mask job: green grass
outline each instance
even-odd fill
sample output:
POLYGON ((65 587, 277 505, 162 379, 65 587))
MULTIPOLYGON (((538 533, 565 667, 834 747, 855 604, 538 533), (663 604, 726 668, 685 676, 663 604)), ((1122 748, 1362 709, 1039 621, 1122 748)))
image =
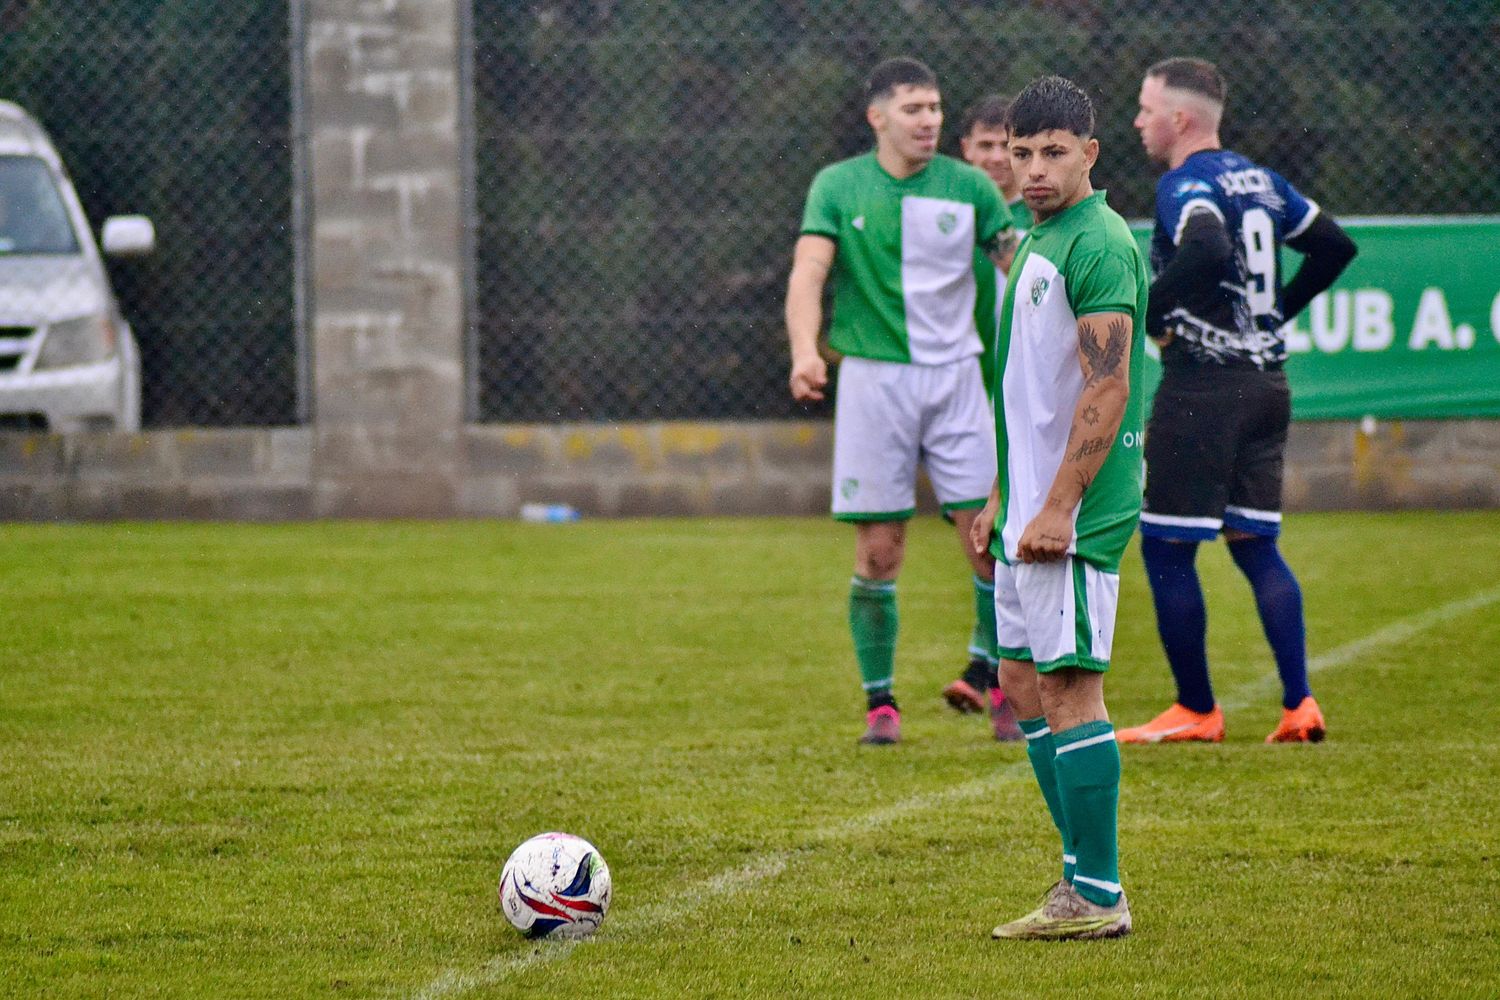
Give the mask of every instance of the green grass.
MULTIPOLYGON (((1332 728, 1323 746, 1263 746, 1280 708, 1248 590, 1220 546, 1203 551, 1216 688, 1228 708, 1229 740, 1218 746, 1125 748, 1120 853, 1137 929, 1126 941, 1057 946, 990 942, 989 927, 1026 910, 1054 876, 1054 838, 1020 746, 994 744, 980 720, 949 714, 936 692, 959 669, 971 603, 952 532, 932 520, 915 523, 903 580, 898 680, 908 742, 894 749, 856 749, 862 714, 844 617, 852 534, 823 520, 395 524, 0 526, 5 632, 0 701, 0 996, 877 996, 1493 996, 1500 992, 1500 743, 1495 732, 1500 695, 1500 513, 1294 516, 1284 546, 1306 589, 1315 686, 1332 728), (499 917, 494 887, 503 858, 525 837, 548 828, 577 832, 599 845, 615 876, 615 906, 598 937, 572 949, 523 941, 499 917)), ((1171 692, 1137 555, 1127 559, 1108 699, 1117 722, 1134 725, 1164 707, 1171 692)))

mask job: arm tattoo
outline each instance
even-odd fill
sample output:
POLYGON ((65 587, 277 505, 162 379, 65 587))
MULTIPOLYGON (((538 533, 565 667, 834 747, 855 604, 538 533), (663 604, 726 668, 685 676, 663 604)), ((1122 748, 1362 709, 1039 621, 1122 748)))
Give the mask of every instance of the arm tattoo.
POLYGON ((1097 424, 1101 415, 1096 406, 1088 405, 1081 415, 1083 421, 1090 426, 1097 424))
POLYGON ((1020 236, 1016 229, 1011 226, 998 232, 980 248, 992 256, 1002 257, 1016 249, 1019 244, 1020 236))
POLYGON ((1091 384, 1101 379, 1116 376, 1126 355, 1129 339, 1129 329, 1123 318, 1115 317, 1109 321, 1105 341, 1101 344, 1096 336, 1092 325, 1086 322, 1080 323, 1079 337, 1080 347, 1089 368, 1087 383, 1091 384))
POLYGON ((1079 461, 1088 456, 1108 451, 1113 443, 1110 439, 1103 437, 1097 437, 1081 443, 1073 452, 1066 454, 1065 461, 1079 461))

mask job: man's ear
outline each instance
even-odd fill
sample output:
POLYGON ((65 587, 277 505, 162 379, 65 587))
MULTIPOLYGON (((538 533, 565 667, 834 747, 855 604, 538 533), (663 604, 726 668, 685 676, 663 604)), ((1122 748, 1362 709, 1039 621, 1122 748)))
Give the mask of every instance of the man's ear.
POLYGON ((885 116, 883 107, 878 103, 872 103, 867 107, 866 114, 866 118, 868 123, 872 129, 878 132, 883 128, 885 116))
POLYGON ((1084 150, 1087 168, 1090 170, 1097 160, 1099 152, 1099 143, 1097 138, 1091 137, 1085 144, 1084 150))

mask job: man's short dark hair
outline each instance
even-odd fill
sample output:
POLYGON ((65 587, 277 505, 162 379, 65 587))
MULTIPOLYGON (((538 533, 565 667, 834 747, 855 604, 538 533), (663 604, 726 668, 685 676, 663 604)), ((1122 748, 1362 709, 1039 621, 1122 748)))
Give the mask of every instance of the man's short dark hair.
POLYGON ((1224 77, 1213 63, 1203 59, 1186 57, 1174 57, 1156 63, 1148 69, 1146 76, 1161 78, 1165 86, 1201 95, 1221 105, 1225 103, 1227 95, 1227 87, 1224 77))
POLYGON ((959 137, 968 137, 976 127, 991 128, 1002 128, 1006 127, 1008 113, 1012 102, 1010 97, 998 94, 991 94, 983 97, 969 106, 965 111, 960 122, 959 137))
POLYGON ((1017 96, 1011 105, 1007 122, 1012 138, 1033 136, 1054 129, 1070 132, 1083 139, 1092 138, 1095 126, 1095 112, 1090 98, 1078 85, 1061 76, 1047 76, 1032 81, 1017 96))
POLYGON ((872 70, 865 83, 866 106, 882 101, 894 95, 898 87, 905 86, 937 88, 937 76, 925 63, 909 57, 897 57, 881 62, 872 70))

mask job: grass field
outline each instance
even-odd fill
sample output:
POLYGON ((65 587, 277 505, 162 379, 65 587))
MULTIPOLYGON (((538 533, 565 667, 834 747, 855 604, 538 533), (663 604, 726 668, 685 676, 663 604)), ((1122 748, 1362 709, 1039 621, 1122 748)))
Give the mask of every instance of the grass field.
MULTIPOLYGON (((952 533, 933 520, 916 523, 902 586, 898 678, 907 742, 897 748, 856 748, 863 717, 844 616, 851 534, 823 520, 403 524, 2 526, 5 653, 0 687, 0 996, 1181 997, 1500 996, 1500 513, 1294 516, 1284 546, 1306 590, 1314 684, 1332 731, 1322 746, 1263 746, 1280 706, 1247 588, 1219 546, 1204 551, 1212 662, 1230 733, 1222 746, 1124 747, 1120 856, 1137 932, 1125 941, 1057 945, 990 942, 990 927, 1029 908, 1054 877, 1055 839, 1020 746, 994 744, 980 720, 950 714, 936 694, 960 666, 971 603, 952 533), (517 842, 547 828, 583 834, 600 847, 614 874, 615 905, 599 936, 576 947, 527 943, 503 924, 494 897, 500 864, 517 842)), ((1135 724, 1167 705, 1170 691, 1138 558, 1128 558, 1108 697, 1117 724, 1135 724)))

